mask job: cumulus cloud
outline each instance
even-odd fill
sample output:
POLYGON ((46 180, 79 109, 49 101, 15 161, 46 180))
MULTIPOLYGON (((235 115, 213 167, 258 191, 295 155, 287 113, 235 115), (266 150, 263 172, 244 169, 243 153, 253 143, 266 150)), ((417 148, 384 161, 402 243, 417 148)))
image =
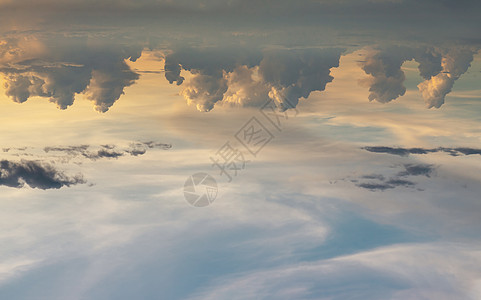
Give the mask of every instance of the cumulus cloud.
POLYGON ((241 106, 260 106, 264 104, 269 97, 271 90, 267 84, 259 77, 259 67, 248 68, 247 66, 239 66, 232 72, 226 75, 228 89, 223 97, 223 101, 229 104, 241 106))
POLYGON ((389 102, 405 94, 406 89, 403 84, 405 77, 404 73, 401 69, 401 65, 410 57, 404 53, 402 48, 392 48, 376 53, 372 53, 366 57, 366 61, 362 63, 362 68, 366 74, 371 75, 371 77, 360 82, 363 86, 368 86, 370 93, 368 98, 371 101, 375 100, 382 103, 389 102))
POLYGON ((379 49, 371 52, 367 55, 366 60, 361 63, 362 68, 370 77, 360 81, 361 85, 369 87, 370 94, 368 98, 371 102, 374 100, 383 103, 389 102, 405 94, 406 90, 404 85, 405 75, 401 68, 403 63, 413 59, 419 63, 419 67, 420 74, 423 78, 428 79, 437 74, 442 70, 441 65, 441 55, 435 50, 427 47, 417 48, 395 46, 379 49))
POLYGON ((89 99, 94 102, 95 109, 101 112, 106 112, 123 93, 124 88, 134 83, 139 76, 129 68, 125 62, 126 58, 134 61, 140 56, 141 46, 132 47, 109 45, 92 46, 87 43, 75 39, 43 40, 32 38, 33 41, 25 41, 25 37, 18 40, 10 39, 3 43, 4 50, 0 50, 0 72, 4 73, 6 95, 16 102, 22 103, 35 96, 47 98, 61 109, 65 109, 73 104, 76 94, 85 93, 89 99), (34 50, 28 49, 32 45, 34 46, 34 50))
POLYGON ((224 94, 227 90, 227 84, 226 80, 223 75, 219 76, 207 75, 202 74, 198 74, 188 82, 185 85, 183 90, 181 93, 188 102, 190 104, 196 105, 197 109, 204 112, 212 110, 216 102, 221 101, 223 98, 224 94))
POLYGON ((296 107, 300 98, 306 98, 314 91, 323 91, 328 83, 334 79, 330 74, 331 68, 338 67, 342 49, 303 49, 305 50, 277 51, 273 51, 266 54, 259 67, 259 72, 264 80, 271 88, 271 93, 269 93, 269 97, 275 100, 283 110, 290 108, 291 106, 296 107))
POLYGON ((444 104, 446 95, 452 90, 455 81, 468 70, 473 59, 474 51, 469 49, 453 49, 444 54, 441 62, 442 70, 440 73, 423 82, 418 85, 419 90, 421 93, 428 108, 439 108, 444 104))
POLYGON ((241 50, 237 50, 233 53, 226 52, 222 49, 194 51, 193 49, 176 52, 167 56, 165 60, 165 77, 171 83, 183 84, 183 89, 181 93, 189 103, 195 104, 200 111, 210 111, 217 102, 233 105, 248 106, 258 106, 264 103, 269 99, 274 99, 280 109, 284 110, 295 107, 298 103, 300 98, 306 98, 314 91, 323 91, 328 83, 334 79, 330 74, 330 69, 338 66, 342 49, 314 49, 292 50, 267 50, 262 52, 241 50), (181 73, 181 68, 194 74, 193 78, 185 83, 181 73))
POLYGON ((24 160, 17 162, 5 160, 0 160, 0 185, 11 187, 20 188, 26 184, 32 188, 47 189, 58 189, 62 187, 85 183, 84 178, 80 175, 71 177, 64 174, 63 172, 56 169, 51 165, 34 161, 28 161, 24 160))
POLYGON ((222 101, 228 88, 228 82, 233 80, 228 80, 228 74, 234 71, 235 67, 242 66, 253 67, 259 63, 261 54, 259 50, 255 49, 233 48, 207 48, 203 49, 181 48, 165 56, 165 77, 171 84, 175 82, 179 85, 183 84, 183 89, 181 93, 189 104, 195 105, 199 111, 210 111, 218 101, 222 101), (184 82, 184 77, 181 76, 181 70, 185 70, 190 72, 194 75, 188 82, 184 82))
POLYGON ((88 98, 94 102, 95 109, 100 112, 106 112, 120 97, 124 92, 124 88, 133 84, 139 77, 136 73, 132 72, 125 62, 114 63, 110 68, 102 70, 92 70, 92 76, 88 88, 84 91, 88 98))

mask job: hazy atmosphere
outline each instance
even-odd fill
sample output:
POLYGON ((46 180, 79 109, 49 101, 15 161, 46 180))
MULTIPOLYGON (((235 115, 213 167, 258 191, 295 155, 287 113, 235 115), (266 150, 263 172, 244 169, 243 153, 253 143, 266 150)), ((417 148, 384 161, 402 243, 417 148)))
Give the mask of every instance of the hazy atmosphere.
POLYGON ((466 0, 370 0, 230 1, 152 0, 0 0, 0 170, 0 299, 340 299, 481 299, 481 2, 466 0))

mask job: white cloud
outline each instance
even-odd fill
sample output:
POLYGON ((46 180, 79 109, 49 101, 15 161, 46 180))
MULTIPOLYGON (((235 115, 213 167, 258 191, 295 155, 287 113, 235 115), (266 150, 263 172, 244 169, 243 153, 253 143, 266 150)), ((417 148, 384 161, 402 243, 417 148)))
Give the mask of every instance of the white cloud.
POLYGON ((440 108, 444 103, 446 95, 450 93, 456 80, 468 70, 473 59, 474 51, 470 49, 460 49, 453 49, 444 54, 442 60, 442 70, 438 75, 434 76, 418 85, 419 91, 421 92, 427 107, 430 108, 440 108))

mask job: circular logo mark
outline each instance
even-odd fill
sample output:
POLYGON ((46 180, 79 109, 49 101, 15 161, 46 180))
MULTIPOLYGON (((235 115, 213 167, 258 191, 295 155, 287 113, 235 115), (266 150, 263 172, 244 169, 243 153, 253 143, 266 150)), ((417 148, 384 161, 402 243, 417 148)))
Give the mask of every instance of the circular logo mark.
POLYGON ((194 174, 187 179, 184 186, 184 196, 187 201, 192 205, 196 207, 204 207, 210 205, 215 199, 217 195, 218 190, 216 181, 213 177, 206 173, 201 173, 194 174))

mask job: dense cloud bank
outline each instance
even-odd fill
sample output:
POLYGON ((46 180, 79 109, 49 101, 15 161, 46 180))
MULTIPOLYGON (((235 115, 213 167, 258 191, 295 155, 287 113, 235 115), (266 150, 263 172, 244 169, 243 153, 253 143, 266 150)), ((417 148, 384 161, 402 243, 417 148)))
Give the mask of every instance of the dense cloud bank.
MULTIPOLYGON (((323 92, 334 79, 330 72, 339 66, 341 55, 360 48, 306 47, 293 48, 252 46, 187 46, 183 45, 157 49, 164 64, 164 77, 169 83, 178 85, 182 96, 200 111, 208 112, 218 105, 241 106, 260 106, 272 99, 281 111, 296 107, 301 99, 307 99, 314 91, 323 92)), ((135 83, 139 78, 139 74, 130 69, 128 61, 134 62, 141 56, 144 49, 156 50, 160 45, 125 40, 117 42, 90 37, 42 37, 33 35, 6 38, 0 42, 0 71, 3 75, 6 96, 21 104, 32 97, 43 97, 54 103, 62 110, 72 105, 77 94, 81 94, 93 102, 95 110, 106 113, 124 93, 125 88, 135 83)), ((479 48, 475 46, 465 46, 437 47, 425 46, 377 46, 368 51, 366 56, 359 64, 368 77, 359 81, 370 90, 369 100, 387 103, 405 94, 403 63, 413 60, 419 63, 418 70, 424 81, 417 86, 428 108, 440 108, 456 82, 469 68, 479 48)))

